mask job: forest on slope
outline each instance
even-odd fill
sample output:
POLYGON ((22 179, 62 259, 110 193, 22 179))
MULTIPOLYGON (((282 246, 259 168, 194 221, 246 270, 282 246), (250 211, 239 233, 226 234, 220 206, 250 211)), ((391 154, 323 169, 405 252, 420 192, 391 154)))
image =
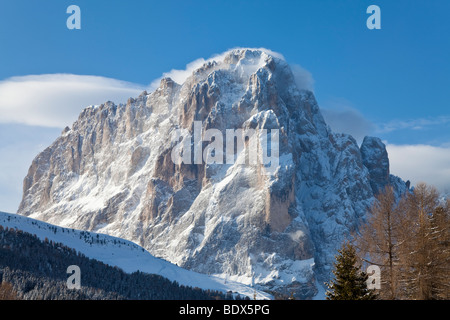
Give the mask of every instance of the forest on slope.
POLYGON ((144 273, 139 271, 129 274, 117 267, 113 267, 97 260, 88 258, 75 250, 63 244, 47 240, 42 241, 32 234, 15 229, 0 227, 0 291, 5 288, 12 289, 14 294, 10 298, 33 300, 69 300, 76 299, 103 300, 108 299, 155 300, 185 300, 240 299, 240 296, 234 296, 230 293, 225 294, 221 292, 184 286, 158 275, 144 273), (67 285, 68 274, 67 269, 71 264, 79 267, 81 271, 81 289, 69 289, 67 285))

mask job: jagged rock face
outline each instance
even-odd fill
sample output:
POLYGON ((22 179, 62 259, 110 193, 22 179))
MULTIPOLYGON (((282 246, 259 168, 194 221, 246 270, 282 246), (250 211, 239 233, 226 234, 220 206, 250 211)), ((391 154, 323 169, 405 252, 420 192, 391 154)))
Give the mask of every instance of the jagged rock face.
POLYGON ((379 138, 373 137, 365 137, 362 144, 360 148, 364 166, 368 168, 370 174, 372 191, 376 194, 383 190, 385 186, 389 184, 389 179, 390 175, 389 168, 389 160, 385 145, 379 138))
MULTIPOLYGON (((374 196, 374 187, 391 179, 384 147, 369 139, 360 150, 355 140, 349 135, 333 133, 325 123, 312 92, 297 89, 290 67, 284 60, 263 50, 237 49, 226 53, 195 71, 182 85, 168 78, 163 79, 159 88, 150 94, 145 92, 125 105, 116 105, 111 102, 85 109, 70 129, 66 129, 54 143, 35 158, 24 181, 24 194, 18 213, 63 226, 105 233, 134 241, 148 249, 151 253, 184 267, 203 273, 215 274, 288 294, 294 290, 299 297, 310 297, 316 293, 315 281, 328 275, 334 259, 335 250, 349 233, 357 228, 374 196), (197 144, 185 137, 199 132, 204 135, 207 129, 215 129, 225 137, 229 129, 254 130, 259 138, 263 132, 279 132, 278 140, 271 139, 271 154, 278 149, 275 168, 249 162, 250 142, 246 141, 242 151, 237 150, 234 163, 195 162, 197 144), (174 150, 180 142, 179 131, 183 132, 182 141, 188 141, 181 154, 192 153, 193 163, 177 163, 173 158, 174 150)), ((207 154, 205 158, 217 156, 218 148, 207 154)), ((202 147, 213 139, 203 135, 202 147)), ((396 177, 396 188, 402 188, 402 181, 396 177)))
POLYGON ((378 137, 365 137, 360 148, 363 164, 369 171, 370 179, 370 183, 373 193, 375 196, 384 190, 387 186, 391 186, 397 198, 398 198, 409 189, 409 181, 406 183, 400 178, 390 174, 389 159, 385 144, 378 137))

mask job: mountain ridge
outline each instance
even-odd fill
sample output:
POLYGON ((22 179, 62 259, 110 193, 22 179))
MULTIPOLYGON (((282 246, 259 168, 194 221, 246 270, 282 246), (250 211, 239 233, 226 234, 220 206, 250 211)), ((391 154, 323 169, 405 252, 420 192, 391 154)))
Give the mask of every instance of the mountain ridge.
MULTIPOLYGON (((233 292, 253 299, 254 295, 259 299, 271 299, 271 295, 240 284, 214 277, 193 272, 179 267, 161 259, 152 256, 145 249, 130 241, 123 239, 87 231, 65 228, 15 214, 0 212, 0 227, 22 231, 35 236, 42 241, 49 241, 62 244, 82 254, 88 258, 97 260, 107 265, 119 268, 129 274, 140 272, 158 275, 164 278, 182 285, 199 288, 205 290, 215 290, 224 293, 233 292)), ((83 281, 84 270, 81 270, 81 281, 83 281)))
MULTIPOLYGON (((144 92, 137 98, 130 98, 124 106, 110 102, 85 108, 71 128, 66 129, 54 143, 35 158, 24 181, 24 195, 17 213, 64 226, 107 233, 139 243, 153 254, 197 272, 212 274, 286 294, 294 291, 297 297, 308 298, 317 294, 316 280, 325 281, 330 270, 337 245, 361 224, 375 192, 386 185, 393 185, 397 193, 406 192, 406 183, 389 174, 386 149, 379 138, 371 138, 360 148, 352 136, 332 132, 325 122, 313 93, 298 87, 288 63, 280 56, 261 49, 234 49, 209 60, 179 84, 168 78, 161 79, 159 88, 150 93, 144 92), (260 139, 268 131, 279 131, 278 140, 269 138, 271 148, 279 153, 274 166, 241 164, 236 161, 253 151, 248 142, 233 163, 173 163, 173 152, 180 138, 195 135, 196 123, 200 122, 202 135, 212 129, 224 135, 230 129, 254 130, 260 139)), ((196 155, 196 148, 204 147, 190 140, 182 147, 196 155)))

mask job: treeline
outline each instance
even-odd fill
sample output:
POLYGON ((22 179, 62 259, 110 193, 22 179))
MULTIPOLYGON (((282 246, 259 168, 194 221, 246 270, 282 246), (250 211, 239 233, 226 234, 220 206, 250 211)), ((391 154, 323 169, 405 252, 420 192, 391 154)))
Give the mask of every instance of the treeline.
MULTIPOLYGON (((5 288, 17 295, 17 299, 43 299, 47 300, 86 299, 102 300, 107 299, 158 300, 194 300, 233 299, 232 293, 225 294, 221 292, 184 286, 158 275, 136 272, 129 274, 120 269, 89 258, 69 247, 46 239, 42 241, 35 236, 20 230, 4 228, 0 225, 0 288, 5 288), (81 271, 81 289, 69 289, 66 284, 68 276, 67 267, 71 265, 77 265, 81 271)), ((239 295, 235 298, 240 299, 239 295)))
POLYGON ((0 297, 2 296, 1 292, 8 290, 10 291, 10 297, 4 300, 55 300, 124 300, 127 298, 114 292, 110 292, 97 288, 82 286, 80 290, 68 289, 65 281, 34 275, 33 273, 21 270, 13 270, 8 267, 0 267, 0 277, 2 281, 0 289, 0 297))
POLYGON ((422 183, 416 186, 412 191, 405 194, 399 200, 395 196, 393 190, 389 187, 379 194, 368 213, 367 222, 353 238, 352 243, 356 250, 363 271, 369 265, 379 266, 381 273, 381 289, 377 290, 378 298, 392 300, 397 299, 420 300, 443 299, 448 300, 450 296, 450 199, 442 197, 434 187, 422 183))

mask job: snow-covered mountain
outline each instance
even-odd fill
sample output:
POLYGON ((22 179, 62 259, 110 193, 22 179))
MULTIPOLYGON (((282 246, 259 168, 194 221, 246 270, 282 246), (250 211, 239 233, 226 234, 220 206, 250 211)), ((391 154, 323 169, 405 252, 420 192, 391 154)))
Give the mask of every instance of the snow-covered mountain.
POLYGON ((64 228, 26 217, 15 214, 0 212, 0 226, 21 230, 36 236, 42 240, 48 239, 57 243, 61 243, 83 254, 87 257, 103 262, 111 266, 116 266, 128 273, 139 271, 147 273, 160 275, 172 281, 175 281, 182 285, 226 292, 231 291, 253 299, 255 294, 257 299, 272 299, 271 295, 254 289, 254 288, 232 281, 225 281, 221 278, 201 274, 181 268, 164 260, 153 256, 143 248, 133 242, 103 234, 94 233, 87 231, 64 228))
MULTIPOLYGON (((407 189, 402 180, 389 174, 389 162, 386 150, 379 138, 367 137, 360 148, 352 136, 332 132, 325 122, 312 92, 298 88, 289 64, 279 55, 263 49, 233 49, 209 60, 181 84, 165 77, 154 92, 145 92, 121 106, 110 102, 84 109, 71 128, 67 127, 56 141, 35 158, 24 181, 24 195, 17 213, 61 226, 103 233, 137 242, 152 254, 188 269, 248 284, 254 283, 261 289, 272 290, 305 298, 314 296, 317 292, 316 281, 327 280, 337 247, 362 221, 376 191, 391 183, 399 194, 407 189), (261 140, 266 132, 279 132, 270 138, 272 162, 268 164, 238 163, 254 150, 248 140, 243 150, 236 148, 236 162, 222 164, 200 161, 193 164, 178 163, 173 159, 174 150, 179 147, 181 131, 183 156, 203 149, 205 142, 199 144, 194 136, 200 132, 204 141, 212 142, 211 137, 204 133, 213 128, 225 137, 229 130, 253 130, 261 140), (194 134, 193 141, 186 138, 194 134)), ((220 155, 217 148, 204 159, 220 155)))

